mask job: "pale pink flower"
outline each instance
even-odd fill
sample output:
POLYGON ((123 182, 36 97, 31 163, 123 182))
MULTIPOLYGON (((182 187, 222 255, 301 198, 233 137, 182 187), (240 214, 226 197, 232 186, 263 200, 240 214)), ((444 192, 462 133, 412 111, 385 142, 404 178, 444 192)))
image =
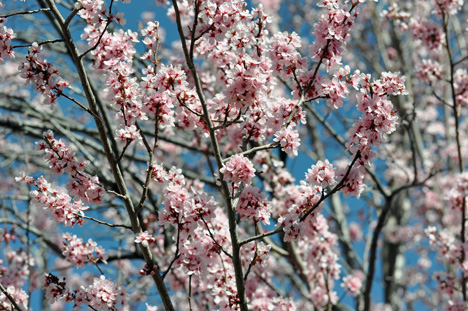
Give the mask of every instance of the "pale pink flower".
POLYGON ((220 170, 223 175, 223 179, 229 182, 238 183, 242 182, 246 184, 250 184, 251 180, 255 175, 255 169, 249 159, 241 155, 233 155, 224 165, 220 170))
MULTIPOLYGON (((28 298, 29 298, 27 294, 23 289, 11 285, 5 288, 10 297, 13 298, 16 303, 26 309, 28 304, 28 298)), ((13 311, 17 309, 13 307, 8 297, 2 293, 0 293, 0 310, 13 311)))
POLYGON ((306 174, 306 178, 305 180, 309 182, 311 186, 316 188, 317 192, 321 192, 329 186, 333 186, 336 182, 335 170, 332 164, 327 160, 323 161, 325 162, 319 161, 314 165, 310 168, 306 174))
POLYGON ((250 219, 256 222, 262 221, 264 224, 268 224, 271 222, 269 221, 271 214, 271 206, 267 200, 265 193, 260 191, 258 188, 250 186, 246 186, 241 195, 237 207, 237 212, 241 217, 243 219, 250 219))
POLYGON ((53 217, 55 221, 62 223, 66 226, 73 226, 76 224, 82 225, 83 220, 80 216, 84 215, 83 211, 88 209, 89 207, 83 205, 81 201, 72 201, 72 199, 63 188, 53 188, 42 176, 36 179, 33 178, 22 173, 21 176, 16 178, 17 181, 24 182, 33 186, 37 189, 30 192, 32 198, 32 204, 40 208, 46 209, 53 217))
POLYGON ((81 200, 87 204, 90 203, 99 204, 102 202, 105 191, 103 187, 100 185, 98 177, 87 174, 84 170, 90 163, 82 158, 77 159, 75 153, 69 145, 62 139, 57 140, 51 130, 43 132, 45 142, 40 142, 36 143, 36 149, 43 150, 46 154, 44 158, 53 174, 60 175, 67 172, 71 177, 66 187, 75 198, 77 200, 81 200))
POLYGON ((286 128, 282 127, 279 131, 275 133, 275 137, 274 140, 275 142, 279 142, 282 150, 291 156, 297 156, 298 154, 297 148, 300 146, 300 141, 299 134, 297 130, 292 128, 292 126, 290 126, 286 128))
POLYGON ((15 38, 17 36, 16 35, 12 29, 5 26, 2 26, 0 21, 0 64, 2 64, 6 61, 3 59, 9 59, 14 58, 15 54, 12 48, 11 47, 11 40, 15 38))
POLYGON ((116 137, 121 144, 125 145, 133 141, 137 140, 141 143, 141 137, 139 131, 135 125, 130 125, 132 126, 125 126, 124 128, 118 129, 116 131, 116 137))
POLYGON ((155 239, 152 235, 147 232, 149 231, 145 231, 141 233, 138 233, 136 238, 135 239, 135 243, 141 243, 144 247, 148 247, 149 244, 155 241, 155 239))
POLYGON ((69 83, 61 78, 58 74, 58 70, 50 63, 40 57, 39 54, 42 50, 42 46, 40 46, 35 42, 28 48, 28 54, 25 61, 22 62, 18 69, 22 78, 34 84, 36 92, 39 92, 45 96, 44 104, 53 104, 62 93, 65 87, 69 87, 69 83))
POLYGON ((99 262, 106 262, 108 257, 105 251, 102 247, 97 245, 97 243, 90 239, 86 242, 74 235, 73 236, 68 233, 63 234, 64 241, 62 248, 62 253, 68 260, 73 266, 79 267, 83 269, 85 263, 92 264, 99 262))
POLYGON ((97 310, 102 310, 117 309, 118 306, 124 307, 127 303, 126 298, 127 295, 125 291, 109 280, 103 275, 99 278, 95 278, 93 284, 86 289, 86 296, 87 304, 91 306, 97 310))
POLYGON ((351 295, 353 296, 357 296, 362 286, 362 282, 364 278, 364 274, 360 271, 356 270, 357 271, 353 271, 353 273, 343 278, 343 282, 342 285, 347 292, 351 295))
POLYGON ((350 222, 349 225, 349 231, 350 237, 352 241, 359 241, 362 239, 363 235, 361 226, 355 222, 350 222))

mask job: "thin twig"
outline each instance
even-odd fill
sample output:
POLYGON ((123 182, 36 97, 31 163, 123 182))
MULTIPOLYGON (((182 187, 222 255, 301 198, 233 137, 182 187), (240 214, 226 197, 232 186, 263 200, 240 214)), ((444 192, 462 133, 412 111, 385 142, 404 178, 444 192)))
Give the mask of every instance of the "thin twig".
POLYGON ((98 116, 94 115, 92 111, 87 107, 83 105, 73 98, 63 93, 58 94, 68 99, 76 104, 81 108, 94 117, 96 117, 98 116))
MULTIPOLYGON (((38 45, 39 46, 47 44, 52 44, 60 42, 64 42, 64 40, 62 39, 55 39, 53 40, 49 40, 43 41, 39 43, 37 43, 38 45)), ((26 44, 24 45, 15 45, 11 46, 12 49, 17 48, 26 47, 30 47, 33 45, 31 44, 26 44)))
POLYGON ((50 11, 50 8, 44 8, 40 9, 28 11, 17 12, 6 15, 0 15, 0 18, 6 18, 17 15, 24 15, 33 14, 41 12, 50 11))
POLYGON ((133 229, 129 226, 122 224, 113 224, 99 220, 95 218, 83 215, 78 214, 74 214, 75 216, 85 219, 90 220, 99 224, 102 224, 112 228, 116 227, 123 228, 131 230, 133 229))

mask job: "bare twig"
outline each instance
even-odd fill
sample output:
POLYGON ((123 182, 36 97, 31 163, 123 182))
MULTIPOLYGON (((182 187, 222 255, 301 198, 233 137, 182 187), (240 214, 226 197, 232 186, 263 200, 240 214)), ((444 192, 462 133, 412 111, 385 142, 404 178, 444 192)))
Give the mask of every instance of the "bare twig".
POLYGON ((25 15, 34 14, 36 13, 50 11, 50 9, 48 8, 43 8, 41 9, 40 9, 28 11, 17 12, 5 15, 0 15, 0 18, 6 18, 18 15, 25 15))
POLYGON ((102 224, 113 228, 115 227, 129 229, 133 229, 129 226, 121 224, 113 224, 99 220, 95 218, 83 215, 75 214, 77 217, 85 219, 90 220, 99 224, 102 224))

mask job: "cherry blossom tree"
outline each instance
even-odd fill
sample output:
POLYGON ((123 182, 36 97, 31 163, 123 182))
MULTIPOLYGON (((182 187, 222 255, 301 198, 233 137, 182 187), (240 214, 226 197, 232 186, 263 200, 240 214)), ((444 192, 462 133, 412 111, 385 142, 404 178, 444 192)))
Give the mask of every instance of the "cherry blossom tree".
POLYGON ((0 190, 0 310, 311 310, 467 310, 468 252, 466 199, 468 188, 468 133, 467 9, 462 0, 319 0, 205 0, 139 1, 121 0, 0 0, 0 190), (131 10, 139 10, 142 18, 133 28, 125 24, 131 10))

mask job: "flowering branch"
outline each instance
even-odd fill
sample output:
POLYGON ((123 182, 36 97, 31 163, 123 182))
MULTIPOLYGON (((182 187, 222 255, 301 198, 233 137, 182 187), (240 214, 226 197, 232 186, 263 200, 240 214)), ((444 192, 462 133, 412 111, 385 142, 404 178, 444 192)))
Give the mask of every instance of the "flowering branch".
MULTIPOLYGON (((80 80, 90 108, 94 115, 99 116, 96 100, 91 88, 87 74, 82 61, 84 55, 79 53, 69 29, 63 17, 53 1, 49 0, 45 0, 52 12, 61 28, 61 31, 71 56, 80 76, 80 80)), ((130 199, 126 185, 120 169, 115 160, 107 135, 106 130, 100 117, 94 117, 101 141, 106 155, 113 173, 119 191, 125 199, 124 202, 132 224, 132 228, 135 233, 142 233, 142 229, 134 207, 133 203, 130 199)), ((166 287, 159 273, 155 273, 152 277, 157 287, 164 305, 167 311, 175 311, 171 299, 166 287)), ((149 247, 139 244, 148 266, 154 267, 153 256, 149 247)))
MULTIPOLYGON (((455 122, 455 132, 456 146, 458 158, 458 170, 461 175, 464 171, 464 167, 461 141, 460 134, 460 117, 461 103, 458 103, 457 97, 457 93, 455 89, 454 70, 455 65, 453 61, 451 48, 450 45, 450 38, 448 28, 448 22, 449 18, 444 9, 441 9, 443 24, 443 28, 445 35, 445 44, 444 44, 449 62, 449 82, 452 99, 452 111, 455 122)), ((460 236, 462 245, 465 245, 466 239, 466 224, 467 220, 466 215, 466 193, 462 193, 461 229, 460 236)), ((462 270, 461 276, 463 301, 467 303, 467 278, 462 270)), ((461 251, 461 265, 464 264, 466 257, 465 251, 461 251)))
POLYGON ((301 222, 305 220, 311 213, 313 213, 320 204, 335 193, 340 190, 345 186, 345 183, 351 171, 351 170, 356 162, 361 156, 361 152, 359 150, 355 155, 345 174, 341 180, 330 192, 326 194, 322 192, 321 196, 317 203, 316 203, 304 214, 299 218, 301 222))
MULTIPOLYGON (((221 154, 216 135, 208 110, 200 82, 193 60, 190 55, 182 26, 180 12, 177 1, 176 0, 172 0, 172 2, 176 16, 176 20, 178 31, 186 61, 195 83, 196 91, 202 106, 204 117, 210 136, 214 151, 214 155, 218 165, 218 169, 221 169, 223 166, 221 154)), ((242 265, 240 255, 240 246, 238 237, 235 210, 229 197, 229 188, 227 182, 223 180, 223 175, 220 171, 220 177, 223 191, 226 197, 227 211, 229 222, 229 229, 231 237, 233 261, 236 279, 236 284, 238 292, 240 309, 242 311, 248 311, 247 302, 245 292, 245 286, 243 278, 242 265)), ((192 33, 197 30, 192 28, 192 33)))
POLYGON ((9 294, 6 288, 0 283, 0 291, 6 296, 13 306, 17 311, 23 311, 15 301, 13 297, 9 294))

